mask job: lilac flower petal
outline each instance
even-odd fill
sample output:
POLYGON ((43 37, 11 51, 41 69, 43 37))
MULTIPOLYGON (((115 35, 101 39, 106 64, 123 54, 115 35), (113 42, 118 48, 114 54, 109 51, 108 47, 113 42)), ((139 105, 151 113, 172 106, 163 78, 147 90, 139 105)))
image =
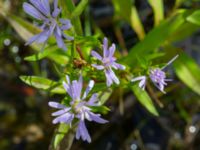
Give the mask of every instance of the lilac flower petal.
POLYGON ((60 22, 65 25, 71 25, 71 21, 68 19, 61 19, 63 18, 59 19, 60 22))
POLYGON ((66 113, 58 117, 53 120, 53 124, 62 123, 66 123, 67 124, 72 123, 70 122, 74 119, 74 115, 70 113, 66 113))
POLYGON ((81 92, 79 88, 79 86, 77 80, 73 80, 75 81, 72 81, 72 92, 73 98, 72 96, 73 100, 80 100, 80 92, 81 92))
POLYGON ((71 28, 71 26, 67 25, 63 25, 59 28, 62 30, 67 30, 71 28))
POLYGON ((109 53, 108 48, 108 42, 107 38, 104 38, 103 41, 103 55, 104 57, 108 57, 109 53))
POLYGON ((25 45, 29 45, 33 43, 34 42, 39 38, 40 34, 38 34, 34 36, 29 39, 25 44, 25 45))
POLYGON ((115 74, 112 70, 112 69, 107 70, 109 71, 109 75, 116 84, 119 84, 120 83, 118 78, 117 78, 115 74))
POLYGON ((166 92, 164 90, 164 85, 159 85, 155 83, 154 84, 162 93, 166 94, 166 92))
POLYGON ((101 61, 102 59, 102 58, 97 52, 93 51, 91 51, 91 55, 101 61))
POLYGON ((45 18, 38 10, 28 3, 24 2, 23 4, 23 8, 25 12, 36 19, 40 20, 44 20, 45 18))
POLYGON ((58 47, 63 49, 66 50, 67 50, 67 49, 64 42, 62 38, 62 34, 61 31, 57 25, 55 32, 54 31, 54 35, 55 35, 58 47))
POLYGON ((52 116, 59 116, 69 111, 71 108, 66 108, 62 109, 53 113, 52 112, 52 116))
POLYGON ((30 1, 35 7, 36 8, 44 15, 46 16, 46 17, 50 15, 48 11, 46 9, 41 2, 41 0, 30 0, 30 1))
POLYGON ((47 41, 47 40, 49 37, 49 31, 47 30, 45 30, 40 33, 30 38, 29 41, 24 45, 29 45, 33 43, 33 42, 42 43, 46 41, 47 41))
POLYGON ((106 83, 109 88, 113 82, 111 76, 110 75, 110 71, 109 73, 106 69, 105 71, 106 79, 106 83))
POLYGON ((50 30, 45 30, 41 32, 39 38, 35 41, 38 43, 43 43, 48 40, 49 36, 50 38, 49 31, 50 30))
POLYGON ((111 44, 113 45, 109 48, 109 58, 112 58, 114 54, 115 50, 116 49, 115 44, 111 44))
POLYGON ((54 0, 54 10, 58 8, 58 0, 54 0))
POLYGON ((103 124, 109 122, 106 120, 101 118, 100 115, 101 114, 95 114, 91 112, 90 111, 89 115, 92 121, 96 121, 95 122, 103 124))
POLYGON ((78 90, 76 91, 79 98, 81 97, 82 88, 83 84, 83 79, 81 75, 80 75, 77 85, 78 90))
POLYGON ((133 82, 141 80, 146 80, 146 76, 141 76, 134 78, 130 81, 133 82))
POLYGON ((81 135, 81 134, 78 128, 77 128, 76 132, 76 136, 75 136, 77 140, 79 140, 81 135))
POLYGON ((116 69, 123 70, 125 70, 126 67, 125 66, 118 63, 114 62, 112 66, 113 67, 116 69))
POLYGON ((50 7, 49 0, 41 0, 41 2, 46 11, 49 16, 50 14, 50 7))
POLYGON ((98 98, 98 94, 94 93, 96 94, 93 94, 87 103, 88 106, 96 106, 97 104, 96 103, 98 99, 97 96, 98 98))
POLYGON ((67 108, 65 106, 59 103, 50 101, 48 104, 49 106, 54 108, 61 109, 67 108))
POLYGON ((146 84, 146 80, 141 80, 139 83, 139 87, 143 89, 144 91, 146 84))
POLYGON ((61 29, 63 30, 67 30, 72 27, 71 22, 70 20, 66 19, 59 19, 59 20, 61 23, 62 24, 61 29))
POLYGON ((84 121, 80 121, 78 127, 78 129, 80 133, 80 135, 84 142, 85 140, 89 143, 91 143, 91 138, 85 125, 84 121))
POLYGON ((62 36, 66 39, 70 41, 74 40, 74 38, 63 33, 62 32, 62 36))
POLYGON ((92 80, 91 79, 83 95, 83 98, 81 99, 85 99, 87 96, 89 92, 90 92, 94 85, 94 81, 92 80))
POLYGON ((104 68, 104 66, 100 65, 92 64, 92 66, 98 70, 103 70, 104 68))
POLYGON ((144 90, 146 86, 146 76, 140 76, 135 78, 134 78, 130 81, 132 82, 141 81, 139 83, 139 87, 143 89, 144 90))
POLYGON ((72 92, 72 90, 70 84, 67 84, 67 83, 63 81, 63 86, 66 91, 69 95, 71 97, 73 97, 72 92))
POLYGON ((161 84, 160 82, 159 87, 160 91, 164 91, 164 84, 161 84))
POLYGON ((60 14, 61 10, 62 9, 57 8, 53 11, 52 16, 53 17, 55 18, 60 14))
POLYGON ((57 24, 55 20, 52 20, 51 22, 51 26, 49 28, 49 34, 52 35, 54 31, 57 26, 57 24))

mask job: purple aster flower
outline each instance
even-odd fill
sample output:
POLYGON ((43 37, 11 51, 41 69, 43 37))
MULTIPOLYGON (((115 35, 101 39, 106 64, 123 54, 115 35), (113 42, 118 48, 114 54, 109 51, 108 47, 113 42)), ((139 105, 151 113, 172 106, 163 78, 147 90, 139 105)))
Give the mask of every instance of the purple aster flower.
POLYGON ((80 76, 79 80, 73 80, 72 83, 67 75, 66 77, 67 83, 63 81, 63 85, 67 93, 68 93, 71 98, 70 106, 66 106, 58 103, 56 102, 49 102, 49 106, 59 109, 59 110, 53 113, 52 112, 52 116, 56 116, 56 117, 53 121, 54 124, 58 123, 62 123, 71 124, 74 119, 75 118, 79 120, 77 129, 76 134, 76 139, 78 139, 82 138, 83 141, 91 142, 91 138, 89 134, 85 124, 85 120, 92 121, 103 124, 108 122, 107 121, 107 120, 102 119, 100 114, 96 114, 92 112, 90 106, 98 106, 97 100, 98 101, 97 95, 96 93, 91 96, 87 102, 86 100, 89 92, 90 92, 94 85, 94 81, 92 79, 89 83, 88 86, 83 94, 82 93, 82 89, 83 85, 82 76, 80 76))
MULTIPOLYGON (((167 79, 166 77, 166 73, 162 70, 164 69, 174 61, 178 56, 177 54, 176 56, 169 61, 164 67, 160 68, 150 69, 150 73, 149 77, 154 84, 161 92, 166 93, 164 90, 164 88, 167 84, 167 81, 172 81, 172 79, 167 79)), ((130 81, 133 81, 131 82, 140 81, 139 83, 139 87, 143 89, 144 91, 146 84, 146 78, 148 77, 144 76, 141 76, 134 78, 130 81)))
POLYGON ((113 71, 112 68, 117 69, 122 70, 126 69, 124 68, 126 67, 120 64, 116 63, 116 58, 113 56, 116 48, 114 43, 113 45, 112 43, 112 46, 108 48, 108 42, 107 38, 104 38, 103 43, 103 57, 98 54, 97 52, 93 51, 92 50, 91 55, 100 61, 101 61, 102 65, 92 64, 92 66, 99 70, 104 70, 104 71, 106 78, 107 81, 106 82, 108 87, 115 82, 117 84, 119 84, 119 80, 113 71))
POLYGON ((151 69, 150 71, 150 75, 149 75, 151 80, 154 84, 161 92, 166 93, 164 90, 164 86, 168 85, 167 84, 166 82, 168 81, 172 81, 172 79, 166 79, 166 73, 162 70, 165 68, 169 65, 176 59, 177 59, 178 55, 177 55, 171 59, 167 64, 160 69, 160 68, 151 69))
POLYGON ((54 0, 53 11, 51 11, 50 7, 49 0, 29 0, 30 2, 31 3, 24 2, 23 7, 24 11, 31 16, 36 19, 42 22, 43 23, 41 27, 39 28, 43 31, 29 39, 29 41, 25 44, 28 45, 29 45, 33 43, 33 42, 42 43, 46 43, 46 42, 51 35, 54 35, 56 39, 58 47, 62 48, 65 50, 67 49, 63 40, 64 39, 73 40, 73 38, 64 34, 64 30, 67 30, 71 28, 71 24, 70 20, 66 19, 57 19, 61 11, 62 10, 58 8, 58 0, 54 0))

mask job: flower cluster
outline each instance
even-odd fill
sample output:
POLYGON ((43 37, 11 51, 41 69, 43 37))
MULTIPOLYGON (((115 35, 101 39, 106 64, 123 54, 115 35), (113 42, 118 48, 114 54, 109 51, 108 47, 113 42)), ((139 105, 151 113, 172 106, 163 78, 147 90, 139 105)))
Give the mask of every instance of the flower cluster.
MULTIPOLYGON (((66 81, 68 82, 63 82, 63 86, 70 98, 69 104, 65 104, 56 102, 49 102, 49 106, 59 110, 51 114, 56 117, 53 121, 53 124, 62 123, 69 124, 71 127, 71 124, 77 124, 76 139, 81 139, 90 143, 91 139, 90 135, 86 127, 85 122, 86 120, 95 122, 103 124, 109 122, 101 117, 102 114, 94 113, 92 107, 99 106, 98 101, 98 97, 97 93, 92 94, 89 98, 88 94, 92 89, 94 85, 94 81, 92 79, 89 83, 85 91, 82 93, 83 85, 83 79, 81 74, 78 80, 73 80, 71 83, 69 76, 66 76, 66 81)), ((66 50, 67 49, 64 42, 65 39, 70 40, 74 38, 69 36, 64 33, 65 30, 69 30, 72 26, 70 20, 66 19, 63 19, 59 17, 61 10, 58 6, 58 0, 53 0, 53 8, 50 8, 49 0, 29 0, 29 3, 24 2, 23 7, 25 12, 43 24, 40 27, 41 33, 37 34, 30 38, 26 44, 29 45, 34 42, 41 43, 46 43, 49 38, 53 35, 56 39, 57 44, 59 48, 66 50)), ((113 84, 119 84, 120 81, 115 73, 112 69, 119 70, 125 70, 125 66, 122 65, 116 62, 117 59, 114 56, 116 47, 113 43, 109 48, 107 38, 104 38, 102 46, 103 54, 101 55, 95 51, 91 51, 91 55, 98 60, 99 63, 91 64, 94 68, 100 71, 104 72, 106 79, 106 84, 108 88, 113 84)), ((163 69, 174 61, 178 56, 176 56, 163 67, 161 68, 149 69, 149 76, 145 76, 145 75, 134 78, 130 81, 134 82, 139 81, 139 87, 144 90, 146 85, 147 80, 149 77, 154 84, 161 92, 165 93, 164 88, 171 79, 167 79, 165 73, 163 69)))
POLYGON ((39 21, 40 21, 43 23, 40 28, 43 31, 29 39, 29 41, 25 44, 28 45, 29 45, 33 43, 33 42, 42 43, 46 43, 46 42, 52 34, 55 36, 57 43, 58 47, 64 49, 64 50, 68 49, 66 47, 63 39, 73 40, 73 38, 64 34, 64 30, 67 30, 71 28, 71 24, 70 20, 66 19, 58 19, 59 13, 60 15, 61 10, 62 9, 58 8, 58 0, 54 0, 54 7, 52 13, 50 7, 49 0, 29 0, 30 2, 31 3, 24 2, 23 7, 24 11, 31 16, 39 21))
MULTIPOLYGON (((177 54, 176 56, 169 61, 164 67, 160 68, 150 69, 149 77, 154 84, 161 92, 165 93, 164 88, 167 84, 166 82, 168 81, 172 81, 172 79, 167 79, 166 77, 166 73, 162 70, 165 68, 173 62, 178 56, 177 54)), ((134 78, 130 81, 134 82, 137 81, 141 81, 139 83, 139 87, 143 89, 143 90, 145 89, 147 77, 145 76, 140 76, 135 78, 134 78)))
POLYGON ((94 67, 98 70, 103 70, 105 74, 106 78, 106 82, 108 87, 115 82, 117 84, 119 84, 119 80, 113 71, 112 68, 122 70, 126 69, 124 68, 126 67, 120 64, 116 63, 116 58, 113 56, 116 48, 114 43, 113 45, 112 43, 112 46, 108 48, 108 42, 107 38, 104 38, 103 43, 103 57, 98 54, 97 52, 93 51, 92 50, 91 55, 100 61, 101 61, 101 65, 93 64, 91 65, 94 67))
POLYGON ((98 106, 98 100, 97 95, 96 93, 92 95, 88 101, 87 100, 88 93, 90 92, 94 85, 94 81, 92 79, 89 83, 88 86, 83 94, 82 95, 82 91, 83 83, 82 76, 80 76, 79 80, 73 80, 71 83, 68 76, 66 76, 67 82, 63 82, 63 85, 66 91, 71 98, 71 100, 70 105, 66 107, 65 105, 60 104, 56 102, 49 102, 49 106, 59 109, 59 110, 53 113, 52 112, 52 116, 56 116, 56 117, 53 121, 54 124, 58 123, 62 123, 71 124, 75 117, 79 120, 78 123, 78 127, 76 133, 76 139, 83 138, 81 139, 85 141, 91 142, 91 138, 85 125, 85 120, 92 121, 103 124, 107 122, 106 120, 102 119, 100 114, 96 114, 92 112, 91 106, 98 106))

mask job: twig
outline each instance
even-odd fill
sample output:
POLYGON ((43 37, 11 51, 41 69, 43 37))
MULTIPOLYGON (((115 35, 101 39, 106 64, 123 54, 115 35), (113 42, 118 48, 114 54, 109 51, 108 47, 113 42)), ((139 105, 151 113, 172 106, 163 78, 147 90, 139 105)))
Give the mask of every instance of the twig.
POLYGON ((80 48, 80 46, 76 46, 76 49, 81 59, 85 60, 82 52, 80 48))
POLYGON ((148 86, 146 86, 148 91, 149 91, 149 93, 151 96, 160 107, 163 108, 164 107, 163 103, 159 100, 157 96, 154 92, 150 85, 148 84, 150 83, 145 84, 148 86))

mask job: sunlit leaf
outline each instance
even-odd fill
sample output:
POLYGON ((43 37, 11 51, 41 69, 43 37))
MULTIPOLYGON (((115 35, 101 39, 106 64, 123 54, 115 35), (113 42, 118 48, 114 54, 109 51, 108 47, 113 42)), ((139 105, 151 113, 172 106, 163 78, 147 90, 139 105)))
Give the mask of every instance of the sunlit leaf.
POLYGON ((164 18, 164 10, 163 6, 164 8, 163 4, 163 0, 148 0, 148 1, 152 8, 154 12, 154 24, 157 26, 164 18))
POLYGON ((114 4, 115 12, 127 21, 129 22, 130 20, 131 11, 132 5, 132 1, 130 0, 112 0, 113 6, 114 4))
POLYGON ((53 141, 54 139, 53 145, 55 150, 59 144, 62 140, 67 132, 69 131, 70 127, 68 124, 62 123, 63 124, 59 124, 58 129, 57 128, 56 132, 54 136, 54 137, 53 141))
POLYGON ((134 5, 131 9, 130 22, 131 27, 134 29, 138 36, 140 40, 143 40, 145 36, 144 26, 143 28, 143 26, 137 10, 135 6, 134 5))
POLYGON ((143 57, 151 53, 156 49, 163 45, 165 41, 166 43, 168 39, 169 38, 185 23, 186 23, 185 19, 188 14, 190 14, 190 12, 183 10, 174 16, 166 20, 161 23, 156 27, 149 32, 145 37, 143 41, 140 42, 130 50, 129 55, 122 60, 131 66, 136 64, 136 57, 143 57))
POLYGON ((197 25, 200 25, 200 10, 198 10, 194 12, 189 16, 187 17, 187 21, 188 21, 197 25))
POLYGON ((59 64, 67 64, 69 60, 69 55, 65 52, 62 50, 57 48, 57 46, 52 46, 47 48, 43 51, 41 51, 36 54, 29 56, 25 57, 24 59, 28 61, 37 61, 45 58, 48 57, 50 58, 59 64))
POLYGON ((103 114, 107 114, 110 110, 108 107, 104 106, 90 106, 90 108, 91 108, 93 112, 103 114))
POLYGON ((58 83, 49 79, 41 77, 33 76, 20 76, 20 79, 27 84, 34 87, 38 89, 40 89, 48 91, 52 93, 61 94, 66 93, 64 89, 61 85, 61 84, 58 83))
POLYGON ((82 13, 86 7, 88 3, 88 0, 81 0, 79 4, 78 3, 78 7, 77 5, 76 7, 73 11, 71 15, 71 18, 79 17, 82 13))
POLYGON ((136 7, 133 5, 131 0, 112 0, 115 10, 115 12, 116 16, 120 16, 130 24, 133 29, 137 34, 140 40, 142 40, 144 38, 145 34, 145 32, 142 24, 138 13, 136 7))
POLYGON ((189 87, 195 92, 200 95, 200 69, 199 67, 193 59, 186 55, 187 54, 182 53, 179 57, 174 63, 174 65, 175 71, 177 75, 180 79, 181 80, 189 87))
POLYGON ((140 88, 139 88, 137 84, 136 84, 132 86, 132 89, 139 102, 151 113, 156 116, 157 116, 159 115, 151 99, 147 93, 140 88))

